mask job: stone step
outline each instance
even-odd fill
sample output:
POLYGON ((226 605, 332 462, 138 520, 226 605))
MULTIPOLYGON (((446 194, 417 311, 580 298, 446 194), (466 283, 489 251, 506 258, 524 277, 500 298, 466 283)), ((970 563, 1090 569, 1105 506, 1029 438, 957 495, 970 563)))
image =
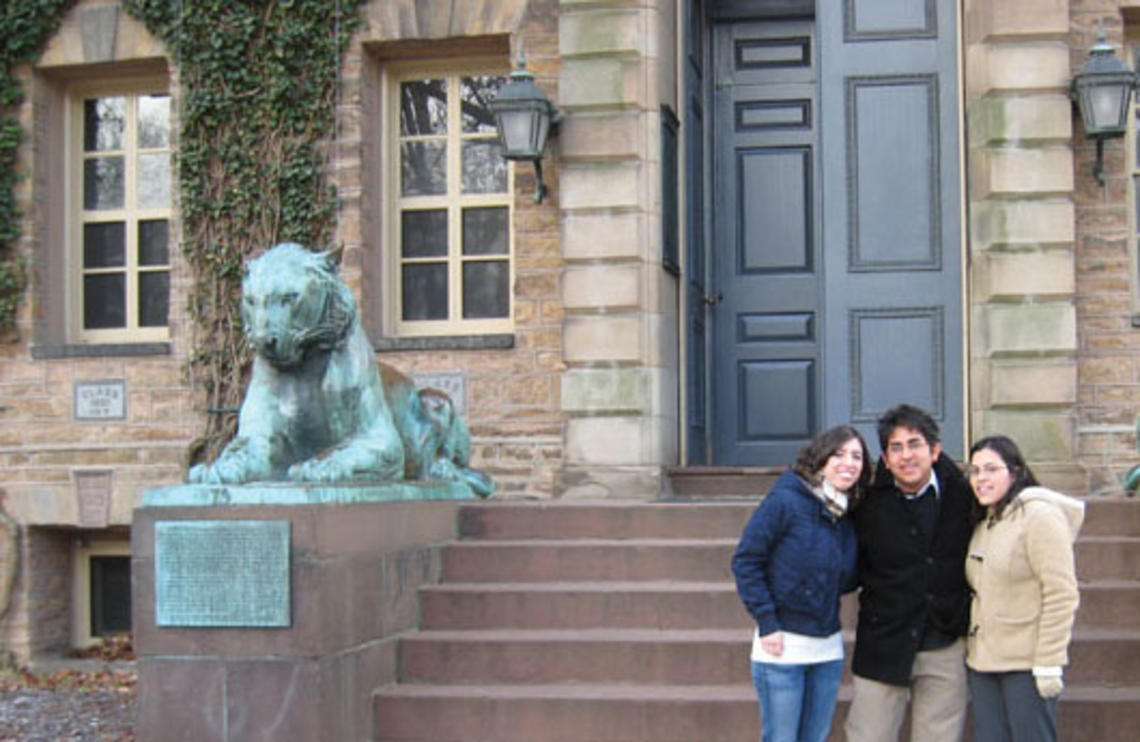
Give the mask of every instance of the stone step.
POLYGON ((1140 538, 1135 536, 1095 535, 1086 536, 1082 534, 1075 545, 1075 552, 1077 571, 1081 579, 1088 581, 1105 579, 1128 580, 1140 580, 1140 538))
POLYGON ((754 742, 758 737, 758 714, 754 689, 747 684, 687 686, 677 685, 577 684, 480 685, 454 686, 405 684, 384 689, 374 695, 375 740, 382 742, 624 742, 639 740, 665 742, 754 742))
MULTIPOLYGON (((621 581, 595 582, 442 583, 421 589, 422 628, 432 629, 522 628, 526 629, 623 628, 694 629, 750 628, 751 620, 740 603, 732 582, 621 581)), ((1076 621, 1077 628, 1135 630, 1140 616, 1140 582, 1103 580, 1081 584, 1081 602, 1076 621)), ((845 597, 841 605, 841 622, 846 627, 854 626, 858 610, 853 596, 845 597)))
POLYGON ((565 629, 612 628, 698 629, 749 628, 752 621, 741 605, 732 584, 727 582, 611 582, 480 583, 446 583, 421 589, 421 626, 426 629, 483 629, 488 628, 565 629))
POLYGON ((1080 533, 1081 537, 1107 535, 1140 536, 1140 498, 1132 497, 1111 496, 1111 497, 1086 497, 1086 515, 1080 533))
POLYGON ((582 501, 514 502, 493 500, 462 506, 459 515, 459 530, 461 539, 498 540, 545 539, 560 540, 589 538, 598 539, 681 538, 738 538, 757 502, 700 502, 694 503, 627 501, 582 501))
POLYGON ((732 581, 730 561, 737 542, 736 537, 712 539, 586 539, 562 540, 466 541, 450 545, 443 551, 443 579, 450 582, 481 581, 506 581, 510 582, 596 580, 641 580, 732 581))
MULTIPOLYGON (((420 631, 406 636, 398 647, 403 682, 455 684, 476 683, 508 684, 523 683, 636 683, 689 685, 730 684, 748 679, 751 629, 690 630, 604 629, 523 630, 505 629, 420 631)), ((1068 683, 1140 684, 1140 631, 1076 630, 1070 649, 1070 663, 1065 673, 1068 683)), ((854 631, 846 632, 846 655, 849 661, 854 631)))
MULTIPOLYGON (((572 539, 591 538, 608 539, 669 538, 738 538, 745 523, 759 501, 759 497, 751 499, 685 502, 675 501, 524 501, 485 501, 464 506, 460 512, 460 536, 465 539, 572 539)), ((1140 536, 1140 498, 1120 497, 1090 497, 1085 499, 1087 506, 1080 537, 1103 536, 1140 536)))
MULTIPOLYGON (((636 739, 657 742, 756 742, 759 728, 756 695, 750 684, 715 685, 541 684, 507 685, 428 685, 406 684, 379 689, 373 696, 375 742, 628 742, 636 739)), ((1062 739, 1085 742, 1133 742, 1140 719, 1140 689, 1074 685, 1066 688, 1058 705, 1058 736, 1062 739)), ((844 685, 828 742, 840 742, 850 689, 844 685)), ((968 732, 965 740, 972 742, 974 736, 968 732)))
POLYGON ((763 468, 690 466, 672 468, 667 473, 672 497, 681 500, 726 499, 742 499, 754 501, 770 491, 775 482, 784 471, 784 467, 767 467, 763 468))
MULTIPOLYGON (((698 539, 598 539, 466 541, 450 545, 443 552, 443 578, 448 581, 634 580, 638 579, 731 580, 730 560, 737 543, 736 538, 698 539)), ((1075 546, 1078 573, 1085 581, 1101 579, 1140 580, 1140 538, 1128 536, 1090 536, 1081 538, 1075 546)))
POLYGON ((733 684, 748 680, 751 633, 749 628, 669 630, 600 628, 602 629, 422 631, 406 636, 400 643, 400 664, 403 682, 456 684, 471 683, 511 684, 524 683, 635 683, 685 685, 733 684))
POLYGON ((1094 628, 1101 629, 1137 630, 1140 626, 1140 582, 1124 580, 1098 580, 1080 583, 1080 603, 1076 619, 1076 627, 1082 629, 1094 628))

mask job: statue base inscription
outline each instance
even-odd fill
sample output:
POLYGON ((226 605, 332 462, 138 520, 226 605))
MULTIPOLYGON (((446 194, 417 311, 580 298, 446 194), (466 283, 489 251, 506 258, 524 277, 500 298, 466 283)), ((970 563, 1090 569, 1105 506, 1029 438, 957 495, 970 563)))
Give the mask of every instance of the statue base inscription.
POLYGON ((283 520, 267 521, 245 520, 240 521, 202 520, 198 521, 160 521, 155 523, 155 607, 156 625, 164 627, 289 627, 290 621, 290 522, 283 520))

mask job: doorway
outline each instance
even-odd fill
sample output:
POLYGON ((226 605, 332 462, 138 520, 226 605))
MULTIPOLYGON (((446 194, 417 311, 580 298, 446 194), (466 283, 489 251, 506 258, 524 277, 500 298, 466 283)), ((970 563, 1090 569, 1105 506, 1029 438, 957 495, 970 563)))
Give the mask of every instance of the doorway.
POLYGON ((961 456, 964 412, 959 134, 956 8, 952 0, 847 0, 813 7, 811 2, 725 0, 711 3, 696 20, 690 12, 688 49, 702 48, 703 69, 687 74, 689 93, 685 119, 689 173, 705 172, 688 184, 689 225, 700 225, 701 234, 688 233, 689 463, 729 466, 785 466, 817 431, 840 422, 856 424, 877 450, 873 423, 885 408, 904 401, 926 408, 939 421, 948 454, 961 456), (693 130, 704 132, 694 153, 693 130))

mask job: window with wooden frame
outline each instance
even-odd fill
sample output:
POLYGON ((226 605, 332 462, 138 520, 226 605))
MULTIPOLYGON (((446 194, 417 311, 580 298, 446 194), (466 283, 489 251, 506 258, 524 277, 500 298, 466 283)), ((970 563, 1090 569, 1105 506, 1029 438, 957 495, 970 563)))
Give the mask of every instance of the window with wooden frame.
POLYGON ((72 340, 83 343, 156 342, 167 339, 170 284, 170 223, 172 212, 171 99, 161 83, 116 87, 73 86, 68 92, 68 146, 67 173, 69 200, 69 313, 72 340))
POLYGON ((387 214, 386 331, 395 336, 479 334, 508 332, 512 329, 513 241, 513 172, 502 156, 494 120, 488 105, 505 79, 501 69, 490 64, 469 63, 462 71, 438 66, 394 67, 386 70, 387 142, 384 172, 387 214))

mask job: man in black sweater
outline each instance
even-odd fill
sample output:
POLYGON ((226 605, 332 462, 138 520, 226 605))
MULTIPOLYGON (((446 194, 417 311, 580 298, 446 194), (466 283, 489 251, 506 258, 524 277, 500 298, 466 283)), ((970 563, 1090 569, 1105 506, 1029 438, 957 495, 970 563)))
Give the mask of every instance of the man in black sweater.
POLYGON ((974 522, 974 499, 964 478, 953 461, 942 455, 937 424, 927 412, 904 403, 885 412, 877 424, 882 453, 871 492, 854 512, 858 543, 860 606, 853 660, 854 694, 845 725, 848 742, 895 742, 910 702, 912 742, 960 742, 968 699, 964 659, 970 600, 963 566, 974 522))

